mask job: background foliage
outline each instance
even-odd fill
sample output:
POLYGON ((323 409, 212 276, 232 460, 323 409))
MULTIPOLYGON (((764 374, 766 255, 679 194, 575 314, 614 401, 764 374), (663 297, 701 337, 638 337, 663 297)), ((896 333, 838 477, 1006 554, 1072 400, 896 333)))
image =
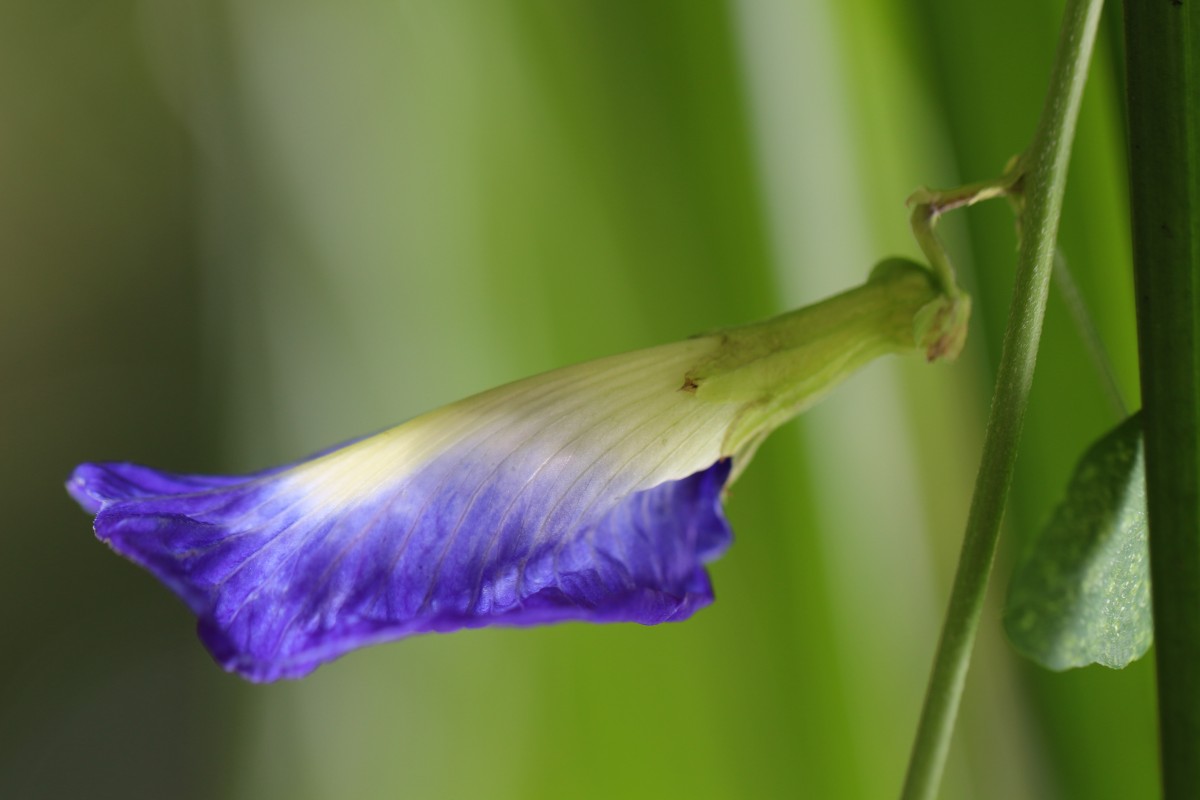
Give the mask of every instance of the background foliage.
MULTIPOLYGON (((99 546, 60 485, 76 461, 125 458, 183 471, 246 471, 281 462, 527 373, 770 315, 857 283, 883 255, 915 255, 902 200, 920 183, 942 186, 992 176, 1029 140, 1040 108, 1061 8, 1032 0, 962 4, 953 0, 586 2, 575 0, 106 3, 8 0, 0 6, 0 487, 5 524, 0 546, 0 797, 816 797, 891 797, 900 785, 965 516, 1011 283, 1015 237, 1002 203, 947 220, 946 231, 977 306, 968 352, 951 368, 896 361, 877 364, 773 438, 735 488, 727 507, 740 539, 713 571, 720 600, 686 624, 477 631, 415 639, 351 655, 302 682, 254 688, 218 671, 195 640, 188 612, 149 577, 99 546)), ((985 620, 943 795, 956 798, 1148 797, 1156 790, 1151 665, 1050 674, 1020 662, 1001 637, 997 601, 985 620)), ((1133 407, 1137 405, 1117 23, 1108 19, 1083 108, 1061 239, 1133 407)), ((1052 299, 993 595, 999 601, 1014 555, 1054 506, 1079 452, 1115 420, 1061 303, 1052 299)))

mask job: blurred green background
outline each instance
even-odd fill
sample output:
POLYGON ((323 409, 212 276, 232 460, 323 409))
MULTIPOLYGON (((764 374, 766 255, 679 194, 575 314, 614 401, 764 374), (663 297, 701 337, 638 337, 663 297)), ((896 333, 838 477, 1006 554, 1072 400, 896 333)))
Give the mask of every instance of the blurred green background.
MULTIPOLYGON (((914 255, 903 199, 919 184, 946 186, 995 175, 1031 136, 1044 91, 1062 4, 1036 1, 868 0, 850 4, 813 0, 426 0, 422 2, 9 0, 0 3, 0 607, 0 798, 894 797, 900 785, 963 526, 1009 297, 1015 248, 1011 214, 1002 203, 949 218, 944 229, 977 306, 970 343, 957 365, 879 362, 771 439, 728 499, 738 543, 713 569, 719 601, 686 623, 655 628, 580 625, 425 636, 352 654, 300 682, 251 687, 215 668, 195 637, 189 612, 145 573, 107 552, 61 487, 76 461, 120 458, 182 471, 244 472, 279 463, 513 378, 579 360, 771 315, 858 283, 883 255, 914 255)), ((1084 445, 1116 421, 1060 300, 1052 300, 1001 553, 943 793, 946 798, 1145 798, 1156 794, 1152 665, 1051 675, 1018 660, 1001 636, 998 611, 1013 556, 1050 511, 1084 445)), ((1093 68, 1068 187, 1062 241, 1132 407, 1137 406, 1117 20, 1107 20, 1093 68)))

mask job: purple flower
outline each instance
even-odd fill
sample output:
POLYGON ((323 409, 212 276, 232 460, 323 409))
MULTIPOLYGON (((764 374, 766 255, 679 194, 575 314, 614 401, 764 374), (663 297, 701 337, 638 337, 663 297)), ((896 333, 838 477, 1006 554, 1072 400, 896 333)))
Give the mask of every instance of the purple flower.
POLYGON ((530 625, 570 620, 657 623, 684 619, 714 599, 705 563, 721 555, 732 539, 721 508, 722 491, 770 430, 809 405, 864 362, 882 354, 926 347, 931 308, 941 298, 924 268, 897 262, 876 272, 865 286, 773 321, 570 367, 495 389, 297 464, 244 477, 174 475, 127 463, 82 464, 66 484, 71 495, 95 518, 95 534, 120 554, 149 570, 193 610, 202 640, 220 665, 256 682, 299 677, 352 649, 417 633, 494 625, 530 625))
POLYGON ((686 618, 714 597, 703 563, 720 555, 732 538, 719 502, 732 462, 720 455, 721 436, 732 411, 728 404, 708 404, 680 388, 686 368, 703 348, 691 342, 562 370, 495 390, 297 465, 245 477, 178 476, 124 463, 81 464, 68 482, 68 490, 95 519, 94 532, 117 552, 147 569, 184 600, 198 617, 200 637, 221 666, 258 682, 299 676, 355 648, 416 633, 492 625, 528 625, 570 620, 656 623, 686 618))

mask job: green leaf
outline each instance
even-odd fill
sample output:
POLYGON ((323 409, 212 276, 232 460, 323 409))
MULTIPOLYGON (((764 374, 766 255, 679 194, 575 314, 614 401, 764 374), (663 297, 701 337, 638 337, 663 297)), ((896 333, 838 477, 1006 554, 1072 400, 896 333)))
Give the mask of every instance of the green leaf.
POLYGON ((1096 442, 1082 457, 1068 487, 1066 497, 1017 565, 1010 583, 1005 612, 1005 628, 1012 643, 1021 653, 1049 669, 1062 670, 1097 663, 1120 669, 1145 654, 1153 639, 1147 537, 1144 462, 1140 411, 1096 442))

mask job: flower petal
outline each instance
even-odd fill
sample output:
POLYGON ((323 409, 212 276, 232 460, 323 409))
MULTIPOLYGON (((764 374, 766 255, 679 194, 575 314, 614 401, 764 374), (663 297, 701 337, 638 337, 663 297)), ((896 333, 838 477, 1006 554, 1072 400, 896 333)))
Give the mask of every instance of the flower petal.
POLYGON ((298 676, 356 647, 415 633, 495 624, 524 625, 568 620, 658 622, 683 619, 713 599, 703 563, 719 555, 731 540, 719 503, 732 463, 720 453, 722 434, 737 409, 733 404, 710 404, 679 388, 687 366, 713 344, 695 340, 548 374, 489 392, 291 468, 243 478, 176 476, 129 464, 85 464, 78 468, 67 486, 83 507, 96 513, 95 533, 118 552, 151 571, 182 598, 200 618, 200 634, 218 662, 254 681, 298 676))

